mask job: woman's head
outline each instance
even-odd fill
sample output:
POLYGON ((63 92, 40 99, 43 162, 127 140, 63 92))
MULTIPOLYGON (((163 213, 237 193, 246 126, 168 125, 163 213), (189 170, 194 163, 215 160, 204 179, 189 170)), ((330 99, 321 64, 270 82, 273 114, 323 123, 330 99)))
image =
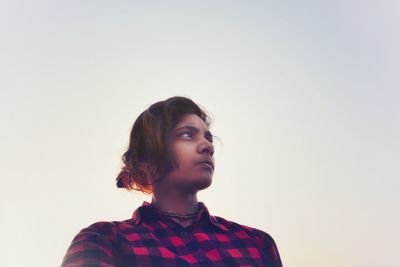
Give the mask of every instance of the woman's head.
MULTIPOLYGON (((200 161, 208 159, 213 161, 213 153, 212 136, 208 129, 211 122, 209 116, 198 105, 188 98, 176 96, 155 103, 139 115, 134 124, 131 131, 128 149, 123 155, 122 160, 124 164, 120 173, 117 178, 117 186, 122 188, 138 190, 147 193, 153 193, 153 188, 152 184, 162 182, 162 178, 171 176, 178 184, 182 182, 182 175, 199 177, 204 180, 201 176, 209 176, 207 180, 211 182, 213 170, 208 169, 204 164, 196 164, 200 161)), ((192 177, 195 184, 197 178, 192 177)))

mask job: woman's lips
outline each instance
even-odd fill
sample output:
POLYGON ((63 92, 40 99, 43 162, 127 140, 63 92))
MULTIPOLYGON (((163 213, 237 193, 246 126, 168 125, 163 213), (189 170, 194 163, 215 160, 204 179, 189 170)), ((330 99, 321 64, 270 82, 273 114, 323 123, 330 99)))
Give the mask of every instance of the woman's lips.
POLYGON ((214 170, 214 168, 212 164, 212 163, 204 161, 203 162, 199 162, 198 164, 205 167, 210 168, 212 170, 214 170))

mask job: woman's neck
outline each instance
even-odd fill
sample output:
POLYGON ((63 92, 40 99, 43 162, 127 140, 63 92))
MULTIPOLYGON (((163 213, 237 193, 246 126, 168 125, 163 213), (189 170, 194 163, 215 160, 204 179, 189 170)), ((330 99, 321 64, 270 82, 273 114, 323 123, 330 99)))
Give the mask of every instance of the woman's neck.
POLYGON ((196 213, 198 210, 198 205, 199 205, 196 194, 187 194, 183 195, 175 194, 166 194, 158 193, 154 192, 152 198, 151 204, 153 205, 162 212, 176 213, 177 214, 184 215, 196 213))

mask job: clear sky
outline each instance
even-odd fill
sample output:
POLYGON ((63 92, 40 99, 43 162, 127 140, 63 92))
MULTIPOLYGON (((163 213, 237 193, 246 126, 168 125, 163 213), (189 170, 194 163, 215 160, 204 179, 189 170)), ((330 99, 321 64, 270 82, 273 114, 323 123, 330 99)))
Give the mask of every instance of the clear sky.
POLYGON ((136 117, 152 103, 176 95, 188 96, 209 111, 213 117, 212 132, 222 139, 216 142, 216 168, 212 186, 198 194, 199 200, 204 201, 212 214, 266 231, 276 240, 285 267, 368 267, 397 266, 400 235, 400 53, 400 6, 398 1, 235 1, 0 1, 0 63, 1 175, 0 196, 1 266, 58 266, 74 235, 81 229, 97 221, 127 219, 148 196, 116 188, 115 179, 121 165, 121 157, 128 144, 130 130, 136 117))

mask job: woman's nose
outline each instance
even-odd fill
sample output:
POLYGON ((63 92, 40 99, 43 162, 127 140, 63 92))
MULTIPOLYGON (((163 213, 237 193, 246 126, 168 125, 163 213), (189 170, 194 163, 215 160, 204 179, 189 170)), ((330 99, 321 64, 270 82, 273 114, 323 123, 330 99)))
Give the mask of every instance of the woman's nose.
POLYGON ((202 153, 207 152, 212 156, 214 153, 214 145, 208 140, 204 138, 200 146, 200 152, 202 153))

